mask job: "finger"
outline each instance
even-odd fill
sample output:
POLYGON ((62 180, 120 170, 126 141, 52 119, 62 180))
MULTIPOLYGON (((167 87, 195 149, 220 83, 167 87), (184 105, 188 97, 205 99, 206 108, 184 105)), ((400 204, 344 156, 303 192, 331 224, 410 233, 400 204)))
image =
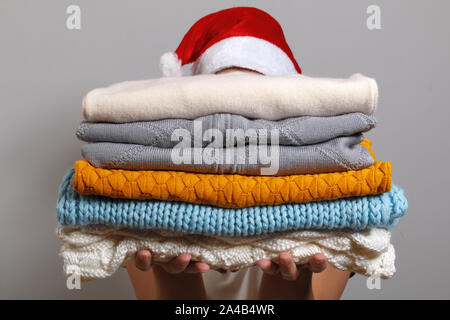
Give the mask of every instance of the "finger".
POLYGON ((151 262, 152 256, 150 251, 146 249, 142 250, 140 250, 140 251, 136 253, 135 260, 136 267, 140 270, 144 271, 148 270, 151 266, 151 262))
POLYGON ((191 259, 191 255, 189 254, 182 254, 180 255, 169 262, 167 263, 166 268, 165 268, 167 272, 176 274, 179 273, 183 272, 189 264, 189 263, 191 259))
POLYGON ((319 254, 316 254, 310 259, 309 264, 309 270, 314 273, 319 273, 325 270, 326 269, 326 265, 327 259, 325 255, 321 253, 317 253, 319 254))
POLYGON ((210 267, 208 264, 201 262, 190 262, 188 266, 184 271, 184 272, 189 273, 204 273, 208 271, 209 271, 210 267))
POLYGON ((280 266, 280 272, 283 279, 288 280, 296 280, 298 276, 298 270, 296 265, 293 260, 291 255, 289 253, 283 252, 279 254, 280 266))
POLYGON ((274 275, 278 273, 278 268, 277 264, 273 263, 271 260, 267 259, 259 259, 261 260, 257 261, 256 265, 261 268, 263 272, 268 273, 266 274, 274 275))

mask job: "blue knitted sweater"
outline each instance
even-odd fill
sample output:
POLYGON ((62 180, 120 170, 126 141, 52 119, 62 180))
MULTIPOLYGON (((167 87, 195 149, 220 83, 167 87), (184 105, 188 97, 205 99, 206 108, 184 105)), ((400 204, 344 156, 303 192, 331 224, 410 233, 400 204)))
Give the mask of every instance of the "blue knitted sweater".
POLYGON ((394 185, 390 192, 379 195, 299 204, 289 204, 232 209, 178 202, 129 200, 108 198, 99 196, 85 196, 77 194, 73 189, 72 182, 75 170, 71 169, 66 173, 60 186, 57 204, 57 218, 60 224, 66 226, 82 226, 96 224, 120 227, 148 229, 158 229, 210 235, 229 236, 249 236, 265 234, 281 231, 305 229, 328 229, 332 230, 343 229, 359 230, 378 227, 387 228, 394 226, 407 211, 407 201, 402 189, 394 185))

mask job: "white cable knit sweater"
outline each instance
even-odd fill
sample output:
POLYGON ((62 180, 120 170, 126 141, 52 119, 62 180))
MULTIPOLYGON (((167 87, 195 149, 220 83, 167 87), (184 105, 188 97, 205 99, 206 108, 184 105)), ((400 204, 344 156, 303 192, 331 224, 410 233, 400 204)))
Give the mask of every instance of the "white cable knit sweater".
POLYGON ((317 78, 300 75, 276 76, 264 76, 239 72, 232 72, 224 75, 202 75, 123 82, 90 91, 83 99, 83 114, 86 120, 94 122, 123 122, 146 121, 173 118, 192 119, 209 114, 222 113, 238 114, 250 118, 273 120, 302 116, 330 116, 358 112, 370 115, 375 112, 378 96, 378 88, 375 80, 356 73, 347 79, 317 78))
POLYGON ((119 267, 127 264, 137 251, 144 248, 151 249, 154 261, 165 262, 182 253, 192 254, 193 260, 202 261, 209 264, 213 269, 223 268, 229 270, 236 270, 254 265, 260 258, 270 258, 277 262, 277 257, 280 252, 286 251, 290 253, 297 264, 305 264, 316 252, 325 254, 329 262, 338 269, 353 271, 368 276, 387 278, 391 277, 395 271, 395 252, 390 240, 390 232, 384 229, 370 229, 360 232, 298 231, 266 236, 239 238, 232 238, 196 235, 184 235, 179 233, 158 231, 143 231, 132 229, 115 229, 102 227, 66 228, 58 226, 56 231, 58 238, 64 242, 60 254, 63 260, 65 275, 78 274, 83 281, 104 278, 112 275, 119 267))

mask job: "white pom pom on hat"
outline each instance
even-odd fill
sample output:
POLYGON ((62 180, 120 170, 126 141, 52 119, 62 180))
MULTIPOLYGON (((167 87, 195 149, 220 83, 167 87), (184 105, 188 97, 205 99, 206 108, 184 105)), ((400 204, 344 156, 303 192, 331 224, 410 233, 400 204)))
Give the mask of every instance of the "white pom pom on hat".
POLYGON ((160 68, 163 76, 165 77, 178 76, 182 76, 182 62, 178 57, 176 53, 172 52, 167 52, 160 57, 160 68))
POLYGON ((197 21, 186 34, 175 52, 167 52, 160 57, 160 68, 164 77, 183 76, 182 67, 187 64, 194 63, 192 70, 194 74, 210 74, 231 67, 240 67, 256 71, 266 75, 300 74, 301 70, 286 41, 280 24, 271 16, 260 9, 249 7, 235 7, 210 14, 197 21))

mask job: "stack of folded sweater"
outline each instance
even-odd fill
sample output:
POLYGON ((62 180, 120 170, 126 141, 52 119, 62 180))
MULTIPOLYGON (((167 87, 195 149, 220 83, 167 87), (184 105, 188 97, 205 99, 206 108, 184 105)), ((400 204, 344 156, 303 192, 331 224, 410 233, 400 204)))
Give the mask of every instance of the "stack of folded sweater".
POLYGON ((253 265, 261 258, 277 259, 279 252, 288 251, 298 264, 306 263, 315 253, 324 253, 331 264, 340 269, 353 271, 366 275, 386 278, 393 275, 395 255, 388 230, 406 213, 407 202, 402 190, 391 182, 392 174, 391 163, 375 160, 370 141, 363 138, 362 133, 375 127, 375 112, 378 92, 375 80, 356 74, 347 79, 312 78, 303 75, 281 76, 263 76, 238 72, 221 75, 204 75, 125 82, 88 92, 82 104, 85 120, 78 129, 77 136, 86 143, 81 150, 85 160, 75 162, 74 168, 66 174, 60 187, 57 209, 58 222, 57 235, 64 243, 61 250, 66 274, 78 274, 84 280, 107 277, 129 261, 139 249, 148 248, 156 261, 167 261, 182 253, 190 253, 195 260, 210 264, 212 268, 235 270, 253 265))

